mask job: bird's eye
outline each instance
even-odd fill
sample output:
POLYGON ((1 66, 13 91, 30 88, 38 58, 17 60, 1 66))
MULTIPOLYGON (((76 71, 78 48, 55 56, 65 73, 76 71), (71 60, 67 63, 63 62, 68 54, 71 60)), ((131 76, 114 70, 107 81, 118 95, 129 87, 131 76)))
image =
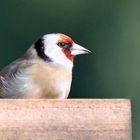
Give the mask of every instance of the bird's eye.
POLYGON ((64 48, 68 50, 72 47, 72 43, 58 42, 60 43, 57 43, 58 46, 62 48, 64 48))
POLYGON ((62 47, 66 46, 66 43, 64 42, 59 42, 57 45, 60 47, 62 47))

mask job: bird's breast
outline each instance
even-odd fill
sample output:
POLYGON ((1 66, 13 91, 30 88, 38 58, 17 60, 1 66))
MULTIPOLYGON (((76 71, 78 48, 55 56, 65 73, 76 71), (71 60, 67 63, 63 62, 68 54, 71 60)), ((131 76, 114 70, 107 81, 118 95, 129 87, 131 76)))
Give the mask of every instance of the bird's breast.
POLYGON ((49 64, 45 65, 36 64, 33 68, 32 71, 33 74, 31 78, 33 83, 34 84, 36 93, 34 93, 34 97, 35 96, 38 98, 58 98, 62 99, 67 98, 70 90, 72 78, 72 70, 68 70, 64 68, 55 66, 49 64))

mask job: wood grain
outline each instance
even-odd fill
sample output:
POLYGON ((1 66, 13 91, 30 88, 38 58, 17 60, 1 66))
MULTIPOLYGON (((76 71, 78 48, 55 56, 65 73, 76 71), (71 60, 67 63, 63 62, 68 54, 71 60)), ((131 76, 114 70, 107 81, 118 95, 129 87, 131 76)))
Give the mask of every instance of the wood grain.
POLYGON ((48 99, 50 100, 42 99, 4 99, 0 101, 0 140, 131 140, 131 108, 130 101, 126 99, 72 99, 60 100, 48 99))

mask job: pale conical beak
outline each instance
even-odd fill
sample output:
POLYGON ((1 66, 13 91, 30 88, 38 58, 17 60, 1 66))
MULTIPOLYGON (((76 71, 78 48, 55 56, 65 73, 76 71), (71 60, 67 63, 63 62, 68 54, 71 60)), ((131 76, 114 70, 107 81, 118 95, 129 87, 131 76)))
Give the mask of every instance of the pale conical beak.
POLYGON ((74 44, 71 48, 71 55, 75 56, 77 55, 84 54, 92 52, 87 49, 77 44, 74 44))

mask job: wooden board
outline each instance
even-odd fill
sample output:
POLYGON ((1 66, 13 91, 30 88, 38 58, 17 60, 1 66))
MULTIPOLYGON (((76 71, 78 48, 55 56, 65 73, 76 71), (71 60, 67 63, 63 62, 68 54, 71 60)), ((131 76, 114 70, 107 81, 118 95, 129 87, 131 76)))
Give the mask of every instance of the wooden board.
POLYGON ((126 99, 68 99, 64 100, 44 99, 2 99, 0 102, 0 140, 131 140, 131 112, 130 101, 126 99))

